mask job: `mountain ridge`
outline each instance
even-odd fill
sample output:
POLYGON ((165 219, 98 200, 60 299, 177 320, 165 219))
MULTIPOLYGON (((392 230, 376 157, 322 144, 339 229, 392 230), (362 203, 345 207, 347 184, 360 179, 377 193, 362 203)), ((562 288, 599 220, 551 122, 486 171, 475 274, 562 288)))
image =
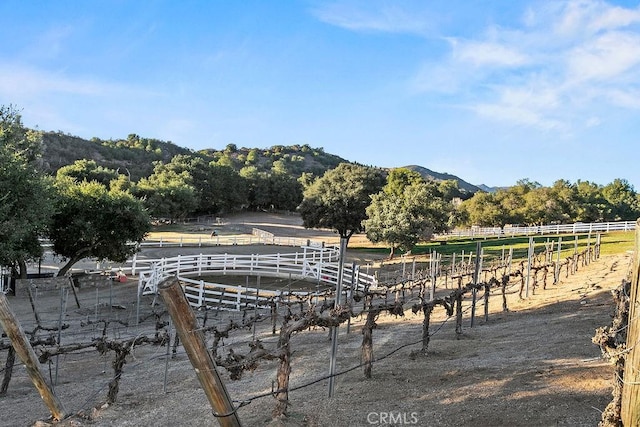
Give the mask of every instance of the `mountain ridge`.
MULTIPOLYGON (((176 145, 170 142, 149 138, 143 138, 135 134, 128 135, 126 139, 106 140, 95 138, 89 140, 60 132, 43 132, 43 153, 42 162, 44 170, 53 174, 60 168, 81 159, 94 160, 98 165, 114 169, 126 170, 134 180, 150 175, 153 170, 154 162, 168 163, 176 155, 187 155, 200 157, 208 161, 231 166, 238 170, 246 166, 262 168, 268 171, 274 167, 283 168, 289 173, 297 178, 304 172, 310 172, 317 176, 334 167, 341 162, 357 163, 326 152, 321 148, 313 148, 306 144, 289 146, 277 145, 267 148, 255 148, 237 147, 233 144, 229 144, 223 149, 208 148, 197 151, 176 145)), ((426 179, 435 181, 456 180, 460 188, 466 192, 491 191, 490 187, 474 185, 455 175, 435 171, 419 165, 409 165, 404 167, 418 172, 426 179)), ((393 169, 382 166, 376 166, 386 170, 393 169)))
POLYGON ((458 176, 447 173, 442 173, 433 171, 425 167, 417 165, 409 165, 403 167, 405 168, 420 173, 425 179, 429 179, 437 181, 451 180, 455 180, 458 182, 459 188, 466 191, 470 193, 475 193, 479 191, 487 191, 480 187, 470 183, 458 177, 458 176))

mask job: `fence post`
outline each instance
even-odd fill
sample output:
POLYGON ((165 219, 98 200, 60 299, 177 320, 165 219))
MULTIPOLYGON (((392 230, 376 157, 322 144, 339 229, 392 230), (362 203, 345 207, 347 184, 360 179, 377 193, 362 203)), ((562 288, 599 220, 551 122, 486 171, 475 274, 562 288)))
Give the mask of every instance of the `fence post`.
POLYGON ((189 357, 191 363, 210 403, 221 427, 241 427, 240 421, 226 389, 217 371, 216 366, 207 348, 203 333, 198 327, 197 320, 187 300, 183 290, 177 278, 171 276, 158 285, 159 292, 164 301, 183 346, 189 357))
POLYGON ((198 298, 198 307, 202 307, 204 304, 204 291, 205 287, 204 280, 200 280, 199 286, 200 286, 198 298))
POLYGON ((40 369, 38 359, 15 315, 11 310, 4 294, 0 291, 0 324, 10 340, 15 352, 24 364, 28 374, 54 419, 59 421, 63 419, 66 415, 62 404, 53 392, 53 390, 46 381, 40 369))
POLYGON ((528 256, 527 265, 526 288, 526 290, 525 295, 527 299, 529 296, 529 286, 531 271, 531 266, 534 255, 534 241, 533 237, 529 238, 528 256))
POLYGON ((633 269, 631 280, 631 288, 629 297, 628 330, 626 343, 626 347, 629 351, 625 363, 621 403, 621 412, 622 424, 626 426, 635 426, 639 424, 640 420, 640 402, 638 401, 640 393, 640 349, 637 345, 640 334, 640 326, 638 316, 638 292, 640 283, 640 219, 636 223, 633 269))
POLYGON ((482 250, 480 241, 477 241, 475 266, 473 278, 472 301, 471 316, 471 320, 470 327, 474 326, 475 317, 475 313, 477 294, 477 286, 480 274, 481 252, 482 250))
POLYGON ((562 236, 558 236, 558 243, 557 258, 554 271, 554 284, 557 284, 559 280, 560 270, 560 262, 561 252, 562 240, 562 236))

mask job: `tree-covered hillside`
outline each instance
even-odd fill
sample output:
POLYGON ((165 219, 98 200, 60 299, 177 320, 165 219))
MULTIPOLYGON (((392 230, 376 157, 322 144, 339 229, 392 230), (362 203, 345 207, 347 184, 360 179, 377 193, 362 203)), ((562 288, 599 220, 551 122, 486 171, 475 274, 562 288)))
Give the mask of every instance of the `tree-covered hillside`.
POLYGON ((89 140, 59 132, 43 132, 42 137, 43 150, 42 157, 43 170, 50 174, 54 174, 62 167, 83 159, 93 160, 100 166, 130 174, 132 180, 136 181, 141 177, 150 175, 153 170, 153 162, 159 161, 166 162, 178 154, 192 154, 191 150, 180 147, 172 143, 148 138, 142 138, 132 133, 126 139, 116 140, 102 140, 96 137, 89 140))
POLYGON ((116 170, 130 175, 132 181, 137 181, 141 178, 150 176, 154 169, 154 162, 169 163, 177 154, 200 158, 208 163, 213 162, 221 166, 228 166, 240 173, 244 168, 246 172, 268 173, 272 171, 288 174, 298 180, 304 173, 319 177, 326 171, 347 160, 325 152, 322 148, 313 148, 306 144, 289 146, 278 145, 268 148, 239 148, 230 143, 222 150, 210 149, 195 151, 174 144, 170 142, 141 137, 131 133, 126 139, 106 140, 95 138, 88 140, 59 132, 44 132, 42 164, 44 172, 55 174, 58 169, 83 159, 95 161, 98 166, 116 170))

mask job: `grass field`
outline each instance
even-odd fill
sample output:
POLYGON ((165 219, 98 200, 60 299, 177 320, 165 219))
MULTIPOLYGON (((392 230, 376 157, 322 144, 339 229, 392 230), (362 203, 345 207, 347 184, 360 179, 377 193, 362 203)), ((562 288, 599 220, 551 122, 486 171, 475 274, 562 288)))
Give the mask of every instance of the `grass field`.
MULTIPOLYGON (((450 256, 454 254, 463 254, 475 253, 477 248, 477 242, 480 242, 486 256, 491 257, 501 257, 503 252, 508 253, 509 249, 513 248, 513 260, 526 258, 529 244, 529 236, 521 236, 519 237, 493 238, 464 238, 450 239, 446 241, 436 241, 419 244, 413 249, 412 254, 417 256, 429 254, 434 251, 445 256, 450 256)), ((557 251, 557 245, 560 238, 562 246, 560 257, 565 258, 572 255, 576 248, 579 252, 596 243, 597 235, 580 234, 578 235, 554 235, 534 236, 534 248, 537 254, 550 242, 554 242, 554 251, 557 251)), ((601 242, 600 255, 620 254, 633 250, 635 231, 600 233, 601 242)), ((354 251, 373 252, 382 254, 389 253, 389 249, 381 246, 373 246, 359 245, 358 247, 349 249, 354 251)), ((397 251, 398 256, 402 253, 397 251)))

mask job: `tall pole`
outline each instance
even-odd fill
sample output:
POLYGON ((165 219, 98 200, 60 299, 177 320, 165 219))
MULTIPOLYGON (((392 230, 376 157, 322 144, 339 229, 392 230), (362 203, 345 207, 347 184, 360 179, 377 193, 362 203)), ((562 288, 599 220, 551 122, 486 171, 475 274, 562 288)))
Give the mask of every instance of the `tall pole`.
POLYGON ((475 309, 477 294, 477 285, 479 281, 479 278, 481 270, 481 255, 482 249, 480 240, 476 242, 476 255, 474 273, 473 278, 473 282, 474 286, 472 290, 472 298, 471 321, 470 326, 473 327, 475 320, 475 309))
POLYGON ((529 286, 531 271, 531 266, 533 258, 534 252, 534 240, 533 236, 529 237, 528 258, 527 265, 526 288, 525 295, 528 299, 529 295, 529 286))
POLYGON ((562 236, 559 236, 558 241, 557 256, 555 268, 554 273, 554 283, 556 283, 559 281, 560 261, 561 252, 562 240, 562 236))
POLYGON ((203 332, 198 327, 197 320, 187 300, 182 287, 176 277, 171 277, 158 284, 158 290, 167 308, 182 344, 186 352, 209 401, 221 427, 241 427, 240 421, 223 382, 218 373, 215 363, 207 349, 203 332))
MULTIPOLYGON (((333 397, 335 386, 335 377, 338 337, 338 325, 331 328, 331 349, 329 373, 329 397, 333 397)), ((340 247, 338 269, 338 273, 336 289, 336 295, 334 304, 334 308, 338 308, 341 303, 342 288, 344 263, 348 238, 341 236, 340 241, 340 247)))

